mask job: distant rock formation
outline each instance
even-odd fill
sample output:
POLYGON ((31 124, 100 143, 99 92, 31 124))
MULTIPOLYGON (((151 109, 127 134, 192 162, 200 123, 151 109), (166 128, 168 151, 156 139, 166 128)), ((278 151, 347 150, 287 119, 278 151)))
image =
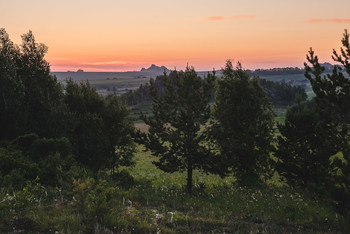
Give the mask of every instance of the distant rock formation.
POLYGON ((143 68, 142 67, 141 72, 164 72, 164 71, 168 72, 171 71, 164 66, 157 66, 154 64, 152 64, 149 68, 145 69, 147 68, 143 68))
POLYGON ((81 73, 85 71, 81 69, 80 69, 76 71, 79 73, 81 73))
POLYGON ((324 67, 325 67, 326 72, 327 71, 329 71, 333 70, 334 66, 333 64, 327 62, 319 64, 324 67))

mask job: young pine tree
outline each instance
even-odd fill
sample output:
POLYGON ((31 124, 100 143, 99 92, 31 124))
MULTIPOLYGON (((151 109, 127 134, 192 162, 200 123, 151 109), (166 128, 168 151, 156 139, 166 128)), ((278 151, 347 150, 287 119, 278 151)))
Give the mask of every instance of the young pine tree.
POLYGON ((211 96, 214 83, 214 75, 209 74, 204 79, 198 76, 193 67, 187 67, 184 72, 172 71, 170 75, 164 74, 161 80, 161 84, 156 84, 152 79, 150 89, 152 100, 152 110, 153 116, 148 116, 142 115, 142 118, 149 127, 148 133, 140 133, 141 137, 140 141, 145 144, 146 148, 151 151, 153 155, 160 159, 153 163, 164 172, 187 171, 187 191, 190 195, 192 191, 192 182, 193 170, 197 169, 207 171, 210 166, 210 149, 204 144, 206 124, 210 116, 210 108, 209 101, 211 96))
POLYGON ((262 172, 268 168, 270 145, 272 139, 273 123, 273 118, 274 114, 269 101, 264 90, 260 84, 258 77, 251 78, 246 71, 243 70, 240 63, 238 63, 236 69, 233 68, 231 60, 227 60, 222 77, 218 79, 216 93, 216 103, 214 111, 215 121, 212 132, 228 169, 233 172, 239 183, 244 184, 257 183, 262 172))

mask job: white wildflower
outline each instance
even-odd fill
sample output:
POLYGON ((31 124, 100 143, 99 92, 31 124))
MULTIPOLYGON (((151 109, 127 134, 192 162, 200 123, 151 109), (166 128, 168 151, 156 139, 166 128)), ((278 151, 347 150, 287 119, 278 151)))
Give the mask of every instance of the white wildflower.
POLYGON ((173 217, 175 213, 176 212, 169 212, 167 213, 171 215, 170 222, 173 222, 173 217))

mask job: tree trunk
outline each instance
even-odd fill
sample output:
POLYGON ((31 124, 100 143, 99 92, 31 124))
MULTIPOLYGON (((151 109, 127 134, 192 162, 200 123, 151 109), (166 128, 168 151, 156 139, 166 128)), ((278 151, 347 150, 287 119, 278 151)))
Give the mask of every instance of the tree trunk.
POLYGON ((192 165, 191 163, 188 163, 187 174, 187 192, 188 194, 192 194, 192 174, 193 170, 192 165))

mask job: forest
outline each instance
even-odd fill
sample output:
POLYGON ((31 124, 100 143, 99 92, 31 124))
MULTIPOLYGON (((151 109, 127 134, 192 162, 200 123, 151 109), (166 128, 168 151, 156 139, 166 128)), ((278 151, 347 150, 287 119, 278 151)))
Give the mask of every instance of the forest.
MULTIPOLYGON (((280 105, 285 107, 289 105, 296 104, 296 94, 301 94, 302 100, 306 100, 307 96, 304 88, 300 86, 292 86, 291 84, 284 82, 273 81, 265 79, 260 79, 260 84, 265 90, 270 101, 275 107, 280 105)), ((134 106, 138 104, 151 101, 150 90, 149 83, 145 83, 140 85, 138 89, 133 90, 129 90, 129 91, 120 95, 122 100, 129 106, 134 106)), ((155 83, 157 83, 157 89, 161 89, 164 87, 161 80, 163 76, 157 76, 155 79, 155 83)), ((215 91, 215 86, 213 89, 213 95, 211 101, 214 101, 215 91)), ((168 76, 172 76, 177 72, 172 70, 168 76)))
MULTIPOLYGON (((190 65, 184 70, 167 72, 135 90, 121 95, 100 96, 89 82, 68 79, 63 83, 50 73, 50 64, 44 59, 49 47, 36 41, 31 31, 23 35, 20 46, 13 43, 5 29, 0 30, 0 232, 49 233, 271 233, 301 232, 322 233, 348 232, 350 225, 350 53, 349 34, 345 31, 341 40, 343 46, 339 52, 334 49, 332 57, 336 65, 327 73, 312 48, 308 51, 303 71, 315 95, 308 98, 303 87, 261 79, 231 60, 227 60, 219 77, 214 70, 202 78, 190 65), (149 104, 147 111, 134 114, 132 108, 145 102, 149 104), (285 109, 282 120, 277 122, 275 110, 277 106, 285 109), (136 119, 144 128, 139 128, 135 123, 136 119)), ((289 69, 298 73, 301 69, 289 69)))

